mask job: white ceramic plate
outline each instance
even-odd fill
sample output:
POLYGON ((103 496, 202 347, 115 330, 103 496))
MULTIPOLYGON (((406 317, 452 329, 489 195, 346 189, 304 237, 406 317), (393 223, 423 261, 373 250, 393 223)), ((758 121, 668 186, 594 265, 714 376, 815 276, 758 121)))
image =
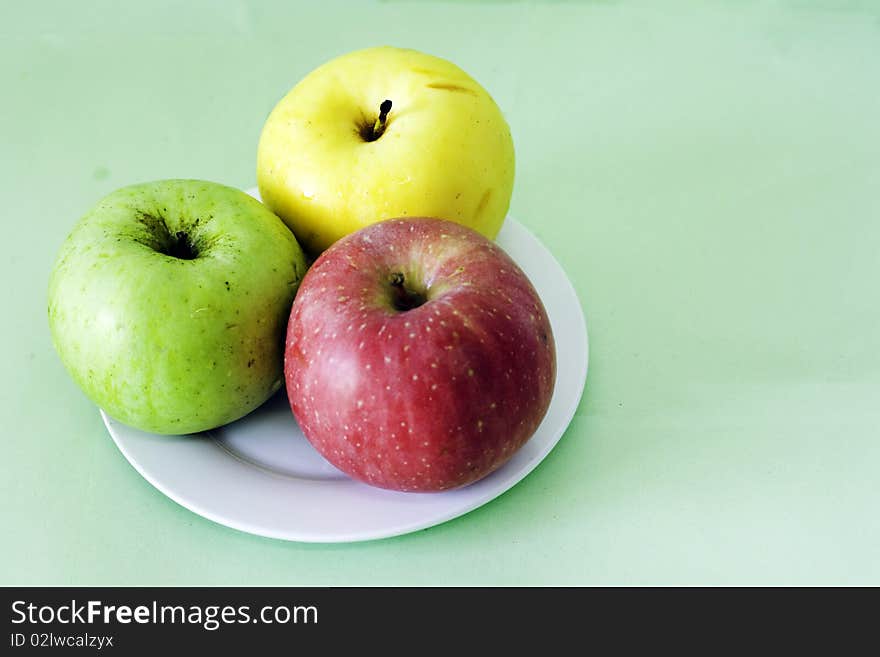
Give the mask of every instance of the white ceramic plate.
MULTIPOLYGON (((538 290, 550 318, 557 348, 557 379, 550 407, 536 433, 503 467, 479 481, 461 489, 431 494, 402 493, 372 488, 348 478, 317 453, 304 437, 290 412, 284 390, 245 418, 205 434, 190 436, 156 436, 129 427, 101 412, 104 422, 121 452, 141 475, 164 494, 191 511, 223 525, 261 536, 307 542, 349 542, 387 537, 423 529, 463 515, 504 493, 531 472, 558 442, 573 417, 585 383, 588 364, 588 343, 586 326, 577 295, 561 267, 543 245, 520 224, 508 216, 497 242, 521 267, 538 290)), ((255 189, 248 192, 258 198, 255 189)))

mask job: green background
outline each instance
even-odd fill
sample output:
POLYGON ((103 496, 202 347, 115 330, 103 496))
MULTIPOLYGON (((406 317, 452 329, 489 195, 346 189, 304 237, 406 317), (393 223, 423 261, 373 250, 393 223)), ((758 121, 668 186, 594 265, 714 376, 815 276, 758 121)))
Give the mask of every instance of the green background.
POLYGON ((0 584, 880 584, 880 193, 880 5, 869 2, 656 3, 652 2, 429 2, 341 3, 320 2, 4 3, 0 9, 0 185, 5 253, 0 262, 3 285, 0 487, 0 584), (475 76, 494 95, 511 124, 517 151, 517 178, 511 212, 549 247, 572 278, 587 316, 592 352, 586 391, 569 431, 542 465, 509 493, 464 517, 412 535, 356 545, 308 545, 258 538, 214 524, 177 506, 142 479, 118 452, 93 406, 68 378, 51 346, 45 314, 46 282, 56 251, 77 218, 108 191, 136 181, 193 176, 243 187, 254 185, 256 141, 269 110, 300 77, 325 60, 350 50, 380 43, 413 47, 451 59, 475 76))

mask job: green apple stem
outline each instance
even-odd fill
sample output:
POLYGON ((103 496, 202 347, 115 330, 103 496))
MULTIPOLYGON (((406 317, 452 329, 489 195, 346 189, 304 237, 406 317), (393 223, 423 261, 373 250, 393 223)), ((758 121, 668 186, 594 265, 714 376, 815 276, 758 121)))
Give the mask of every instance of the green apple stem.
POLYGON ((385 130, 387 117, 392 107, 392 101, 386 98, 380 105, 380 113, 372 128, 372 139, 373 141, 379 138, 385 130))

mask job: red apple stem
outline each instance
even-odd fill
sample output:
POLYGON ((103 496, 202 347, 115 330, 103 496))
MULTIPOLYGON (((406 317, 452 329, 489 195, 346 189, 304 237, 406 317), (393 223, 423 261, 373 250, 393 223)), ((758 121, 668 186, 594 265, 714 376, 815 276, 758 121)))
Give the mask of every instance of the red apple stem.
POLYGON ((392 289, 392 295, 391 302, 393 307, 398 311, 404 312, 419 307, 427 301, 426 297, 424 293, 408 289, 406 285, 405 275, 401 272, 393 272, 390 277, 389 282, 392 289))
POLYGON ((372 132, 373 140, 378 139, 384 131, 386 123, 387 117, 392 107, 392 101, 386 98, 380 105, 380 112, 378 117, 373 126, 372 132))

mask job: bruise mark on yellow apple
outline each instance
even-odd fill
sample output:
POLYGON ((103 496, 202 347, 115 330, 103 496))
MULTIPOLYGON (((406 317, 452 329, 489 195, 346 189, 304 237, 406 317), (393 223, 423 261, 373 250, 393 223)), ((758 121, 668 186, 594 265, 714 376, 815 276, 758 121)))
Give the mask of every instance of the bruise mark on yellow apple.
POLYGON ((479 217, 485 210, 488 205, 492 193, 492 189, 487 189, 482 196, 476 209, 474 216, 479 217))
POLYGON ((464 93, 475 96, 477 95, 473 89, 452 83, 434 82, 426 85, 427 88, 452 92, 457 92, 464 93))

